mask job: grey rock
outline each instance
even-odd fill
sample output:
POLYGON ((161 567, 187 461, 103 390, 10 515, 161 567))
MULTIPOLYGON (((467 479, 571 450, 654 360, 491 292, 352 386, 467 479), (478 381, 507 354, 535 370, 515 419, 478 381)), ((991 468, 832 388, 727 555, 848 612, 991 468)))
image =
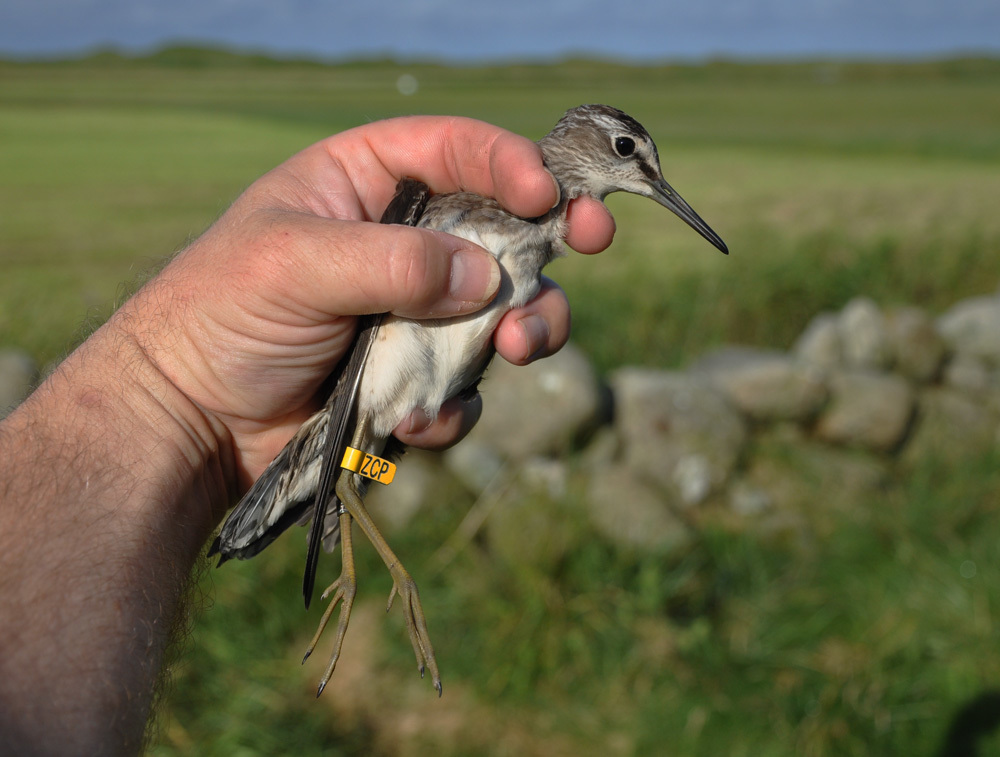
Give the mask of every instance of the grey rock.
POLYGON ((470 436, 445 452, 443 458, 445 467, 470 490, 478 494, 483 492, 503 469, 504 461, 500 453, 492 446, 470 436))
POLYGON ((38 367, 34 360, 24 352, 10 349, 0 351, 0 418, 4 417, 15 407, 28 396, 38 377, 38 367))
POLYGON ((727 345, 709 351, 696 359, 689 367, 690 371, 713 378, 719 374, 724 374, 766 361, 783 357, 784 353, 776 350, 766 349, 743 345, 727 345))
POLYGON ((942 380, 945 385, 959 391, 971 394, 980 394, 992 388, 994 375, 990 368, 982 358, 966 352, 962 352, 953 356, 944 369, 942 376, 942 380))
POLYGON ((468 438, 495 449, 503 455, 515 459, 564 451, 592 431, 599 421, 604 404, 601 388, 591 363, 579 349, 570 344, 555 355, 523 367, 514 366, 501 359, 494 360, 481 387, 484 399, 484 408, 482 416, 468 438))
POLYGON ((550 458, 532 457, 522 462, 518 473, 520 480, 529 490, 542 493, 550 499, 556 500, 565 498, 567 494, 569 478, 569 470, 567 464, 563 461, 550 458))
POLYGON ((837 444, 854 445, 877 451, 886 452, 893 450, 901 443, 908 429, 915 405, 914 393, 909 383, 898 375, 843 371, 830 376, 831 402, 819 419, 815 429, 817 439, 837 444))
POLYGON ((576 506, 567 502, 565 496, 568 478, 568 469, 565 463, 549 459, 534 458, 524 462, 512 484, 504 490, 497 506, 493 507, 485 524, 486 539, 492 553, 509 564, 521 566, 528 565, 549 573, 567 553, 577 545, 582 537, 582 514, 576 506))
POLYGON ((691 371, 706 375, 711 383, 738 409, 753 420, 764 421, 805 420, 814 416, 827 400, 828 392, 823 373, 818 367, 778 352, 746 348, 728 347, 710 353, 693 365, 691 371))
POLYGON ((720 394, 703 380, 685 373, 631 367, 618 370, 610 379, 615 398, 615 427, 622 442, 624 459, 628 467, 642 477, 663 487, 685 504, 696 504, 722 488, 738 462, 747 438, 747 430, 741 417, 720 394))
POLYGON ((612 463, 621 459, 622 445, 617 433, 611 425, 598 428, 579 458, 584 468, 591 469, 612 463))
POLYGON ((755 485, 744 479, 739 479, 733 483, 729 490, 729 505, 731 510, 740 516, 755 516, 765 512, 774 506, 773 496, 763 488, 755 485))
POLYGON ((856 512, 860 515, 879 497, 890 479, 886 462, 879 457, 863 451, 834 447, 812 441, 790 441, 771 434, 761 435, 755 446, 757 452, 741 477, 734 485, 730 497, 730 509, 738 513, 741 505, 754 522, 753 528, 773 532, 806 526, 815 534, 837 526, 835 513, 856 512))
POLYGON ((947 350, 944 340, 938 332, 932 319, 921 309, 914 307, 904 307, 889 312, 886 319, 887 333, 893 355, 896 371, 913 380, 922 383, 932 382, 939 374, 946 356, 947 350))
POLYGON ((699 454, 688 454, 679 456, 674 469, 672 479, 675 487, 680 496, 680 503, 684 506, 690 506, 704 501, 711 494, 713 487, 713 473, 710 461, 706 456, 699 454))
POLYGON ((396 475, 391 485, 371 484, 366 497, 366 503, 380 523, 385 525, 388 532, 398 531, 404 528, 428 502, 435 500, 435 493, 445 474, 436 455, 420 450, 410 449, 399 462, 396 475))
POLYGON ((864 297, 859 297, 852 300, 845 306, 840 315, 838 326, 845 364, 852 368, 882 370, 891 366, 892 356, 885 320, 880 310, 872 300, 864 297))
POLYGON ((918 464, 929 457, 954 462, 970 457, 980 456, 996 448, 1000 431, 1000 417, 995 410, 988 405, 948 388, 929 388, 919 396, 918 414, 913 434, 904 451, 903 458, 907 463, 918 464))
POLYGON ((639 548, 656 552, 663 552, 678 548, 690 542, 692 537, 689 529, 673 510, 664 494, 640 481, 626 468, 609 466, 596 469, 591 475, 587 492, 588 511, 591 523, 606 538, 613 543, 626 548, 639 548))
POLYGON ((968 299, 956 304, 938 319, 937 327, 947 343, 956 353, 967 353, 980 358, 992 365, 1000 365, 1000 296, 984 296, 968 299))
POLYGON ((841 341, 838 317, 831 313, 821 313, 812 320, 793 346, 793 354, 806 362, 825 369, 832 369, 840 366, 843 361, 843 350, 841 341))

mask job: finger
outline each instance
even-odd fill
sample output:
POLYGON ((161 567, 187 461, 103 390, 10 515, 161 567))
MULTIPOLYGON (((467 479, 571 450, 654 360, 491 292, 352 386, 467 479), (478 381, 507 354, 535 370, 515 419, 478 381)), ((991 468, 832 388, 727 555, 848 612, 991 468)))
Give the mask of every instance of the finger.
POLYGON ((478 420, 482 412, 482 397, 477 393, 472 398, 465 400, 458 398, 449 399, 442 405, 436 419, 432 422, 422 410, 415 410, 397 426, 393 433, 402 442, 407 445, 430 450, 442 450, 454 445, 466 436, 478 420))
POLYGON ((564 292, 551 280, 543 278, 541 292, 523 308, 510 311, 501 320, 494 334, 494 344, 501 357, 516 365, 525 365, 537 359, 553 354, 564 346, 569 338, 571 322, 569 304, 564 292))
POLYGON ((490 153, 490 178, 493 184, 492 196, 504 207, 512 213, 521 217, 532 218, 544 214, 558 203, 560 194, 557 183, 550 172, 543 168, 541 151, 537 144, 523 137, 503 131, 493 144, 490 153))
POLYGON ((321 320, 318 316, 388 312, 411 318, 443 317, 476 311, 493 298, 500 283, 500 269, 494 257, 473 243, 445 233, 409 227, 327 219, 306 214, 271 211, 258 220, 259 230, 249 230, 250 242, 260 253, 243 258, 252 269, 245 278, 253 283, 249 294, 268 298, 267 307, 299 314, 305 322, 321 320))
POLYGON ((565 242, 575 250, 584 254, 593 254, 605 250, 612 243, 615 231, 615 224, 611 213, 603 203, 591 197, 584 196, 572 201, 567 209, 568 231, 565 242))
MULTIPOLYGON (((396 182, 403 176, 412 176, 425 182, 436 192, 468 191, 495 198, 511 212, 524 217, 534 217, 544 213, 558 202, 558 190, 552 177, 542 164, 540 148, 532 141, 490 124, 469 118, 414 116, 376 122, 335 135, 316 146, 326 155, 331 181, 336 172, 365 179, 363 185, 355 182, 353 189, 369 219, 376 219, 392 197, 396 182)), ((308 150, 292 160, 300 161, 315 159, 315 155, 308 150)), ((329 192, 332 197, 339 196, 340 189, 329 192)))

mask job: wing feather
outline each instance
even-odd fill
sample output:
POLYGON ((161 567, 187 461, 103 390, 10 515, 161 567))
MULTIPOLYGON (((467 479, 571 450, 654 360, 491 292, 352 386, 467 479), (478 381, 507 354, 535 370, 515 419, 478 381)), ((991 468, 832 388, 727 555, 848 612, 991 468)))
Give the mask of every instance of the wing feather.
MULTIPOLYGON (((337 470, 356 422, 357 391, 369 350, 381 320, 381 315, 360 317, 355 341, 330 379, 333 390, 324 408, 307 420, 232 511, 210 548, 209 555, 219 554, 219 565, 231 558, 247 559, 259 553, 293 524, 311 521, 303 586, 304 601, 308 607, 313 592, 320 545, 332 550, 339 538, 338 501, 334 488, 337 470)), ((427 185, 415 179, 404 178, 398 183, 396 192, 379 222, 417 225, 431 195, 427 185)))

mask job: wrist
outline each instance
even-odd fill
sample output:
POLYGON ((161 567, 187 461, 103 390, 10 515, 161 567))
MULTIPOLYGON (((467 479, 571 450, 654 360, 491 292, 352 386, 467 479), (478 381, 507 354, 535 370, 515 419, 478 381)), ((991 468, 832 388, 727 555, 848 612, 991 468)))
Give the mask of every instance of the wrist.
MULTIPOLYGON (((99 359, 105 359, 115 370, 108 390, 112 413, 119 412, 130 426, 131 442, 141 450, 150 450, 154 456, 152 470, 157 471, 161 486, 179 491, 194 487, 188 501, 170 504, 191 509, 186 515, 200 523, 199 527, 211 531, 224 514, 236 489, 231 438, 227 428, 212 413, 207 413, 180 389, 159 364, 141 339, 128 326, 127 305, 104 326, 107 333, 94 335, 101 338, 95 346, 99 359)), ((130 440, 123 438, 121 444, 129 444, 130 440)), ((144 465, 151 461, 143 456, 144 465)))
POLYGON ((186 524, 195 554, 225 512, 233 486, 232 457, 226 429, 202 411, 163 374, 128 327, 127 305, 67 358, 44 383, 26 405, 36 406, 29 416, 32 433, 43 437, 36 442, 58 455, 60 445, 80 463, 80 474, 114 480, 122 495, 119 501, 107 503, 115 512, 126 513, 128 524, 146 524, 153 532, 178 520, 186 524))

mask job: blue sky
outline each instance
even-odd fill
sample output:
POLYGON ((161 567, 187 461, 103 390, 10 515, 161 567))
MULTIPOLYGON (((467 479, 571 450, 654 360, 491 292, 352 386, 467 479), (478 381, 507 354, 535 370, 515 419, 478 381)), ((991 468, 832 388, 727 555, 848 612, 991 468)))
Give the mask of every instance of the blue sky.
POLYGON ((1000 2, 994 0, 651 0, 317 0, 0 0, 0 54, 24 56, 74 54, 103 45, 139 51, 178 41, 192 41, 290 55, 306 55, 335 59, 362 55, 466 61, 526 59, 545 60, 578 53, 632 60, 696 59, 708 57, 897 56, 920 57, 969 52, 1000 53, 1000 2))

